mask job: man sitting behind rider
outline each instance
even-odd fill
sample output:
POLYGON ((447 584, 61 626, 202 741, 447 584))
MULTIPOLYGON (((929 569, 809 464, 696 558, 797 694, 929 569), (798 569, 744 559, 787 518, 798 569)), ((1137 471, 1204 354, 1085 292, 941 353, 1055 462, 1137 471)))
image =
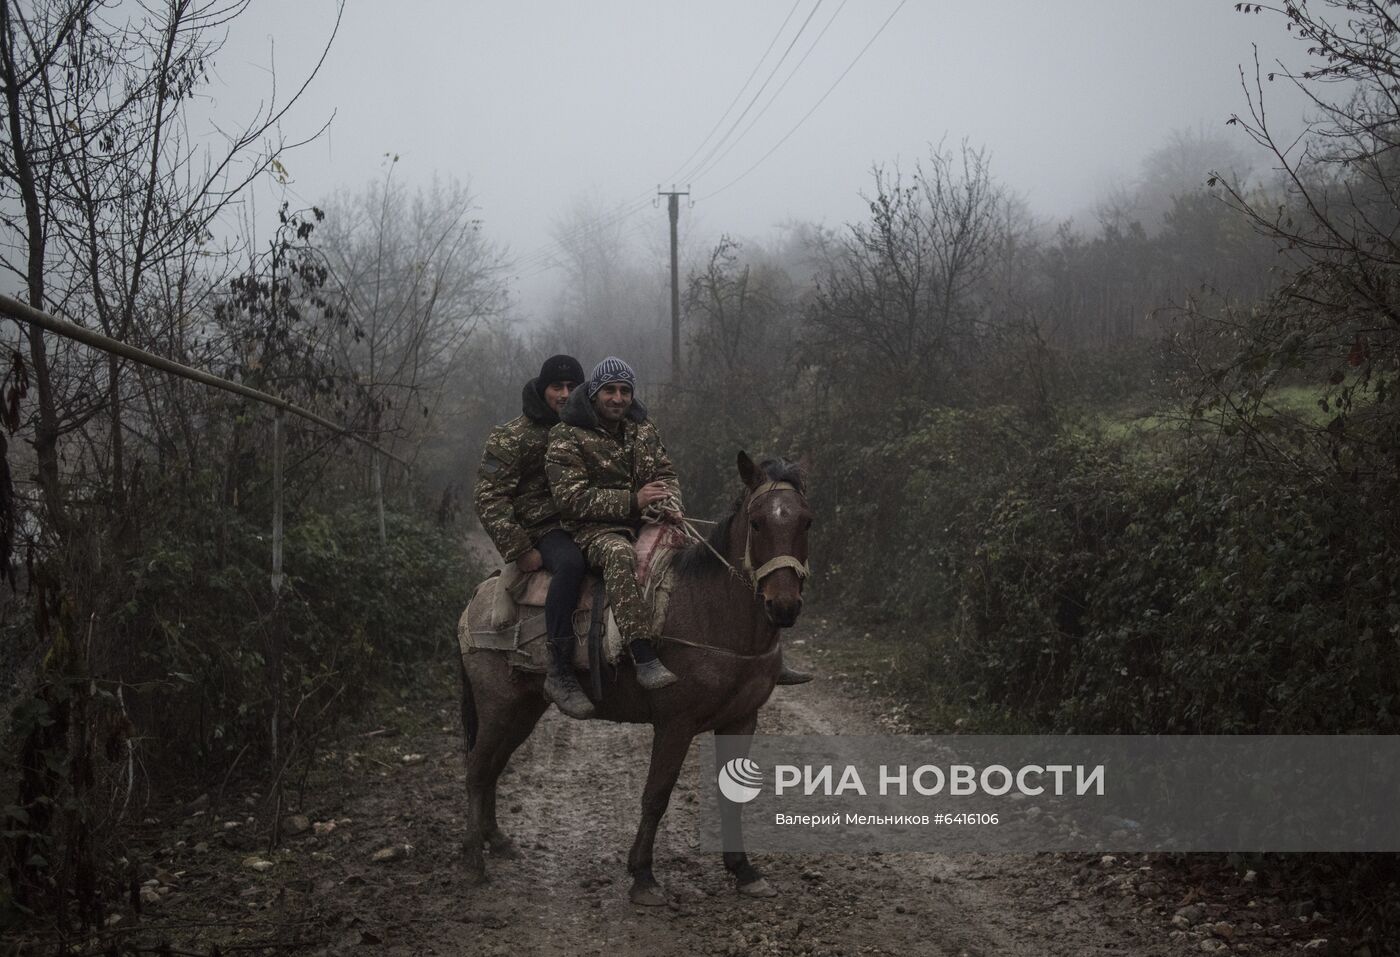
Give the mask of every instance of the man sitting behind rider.
POLYGON ((485 444, 474 499, 480 523, 506 562, 514 562, 523 573, 546 568, 552 575, 545 603, 545 616, 550 652, 550 666, 544 690, 563 712, 575 718, 591 718, 595 709, 578 684, 572 665, 573 628, 572 617, 587 568, 582 553, 563 526, 546 477, 545 455, 550 435, 571 392, 583 381, 582 365, 570 355, 556 355, 545 361, 538 377, 525 384, 522 394, 522 415, 494 429, 485 444))
POLYGON ((610 356, 594 367, 585 387, 575 391, 560 413, 561 422, 551 432, 545 461, 549 484, 566 526, 591 565, 602 569, 608 599, 633 659, 639 684, 650 691, 665 687, 678 679, 655 656, 652 618, 635 576, 636 558, 633 544, 649 505, 678 516, 681 506, 679 481, 656 428, 649 419, 646 408, 634 395, 635 375, 628 363, 610 356))

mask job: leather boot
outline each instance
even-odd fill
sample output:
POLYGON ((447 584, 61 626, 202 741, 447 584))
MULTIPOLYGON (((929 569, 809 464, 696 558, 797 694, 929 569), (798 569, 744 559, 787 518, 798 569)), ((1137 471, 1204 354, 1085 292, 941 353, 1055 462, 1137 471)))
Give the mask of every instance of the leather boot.
POLYGON ((637 680, 644 689, 651 691, 669 686, 678 680, 677 676, 664 666, 657 657, 649 642, 642 639, 638 639, 630 642, 628 647, 632 654, 637 680))
POLYGON ((784 661, 775 683, 778 685, 797 685, 806 683, 811 681, 815 676, 811 673, 799 671, 790 668, 784 661))
POLYGON ((584 719, 592 718, 595 713, 595 706, 583 691, 576 678, 571 655, 574 638, 549 639, 550 667, 544 685, 544 694, 557 705, 560 711, 573 718, 584 719))

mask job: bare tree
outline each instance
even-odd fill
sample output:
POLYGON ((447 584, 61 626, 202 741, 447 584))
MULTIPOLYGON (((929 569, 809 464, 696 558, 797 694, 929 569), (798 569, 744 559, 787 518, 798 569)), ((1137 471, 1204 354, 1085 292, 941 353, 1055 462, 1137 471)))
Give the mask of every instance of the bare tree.
POLYGON ((328 264, 344 296, 350 322, 336 329, 336 346, 343 370, 365 390, 369 406, 353 412, 372 431, 392 442, 405 441, 413 446, 436 427, 435 416, 454 370, 463 359, 469 340, 485 322, 499 318, 505 306, 505 287, 501 254, 483 235, 472 195, 461 182, 435 180, 428 189, 412 192, 393 179, 393 161, 383 180, 357 195, 341 197, 330 203, 323 244, 328 264))
MULTIPOLYGON (((0 147, 0 268, 18 280, 27 301, 140 346, 177 344, 176 354, 196 338, 202 317, 191 307, 228 261, 208 249, 214 223, 251 180, 274 167, 285 144, 276 131, 305 84, 286 101, 273 100, 244 125, 226 129, 215 147, 187 135, 187 107, 221 41, 222 28, 247 7, 245 0, 172 0, 123 6, 89 0, 0 0, 0 78, 7 112, 0 147)), ((31 833, 54 839, 62 851, 58 898, 73 892, 85 921, 95 918, 93 819, 85 814, 89 791, 96 786, 94 738, 102 705, 93 693, 91 677, 124 653, 111 612, 120 602, 120 572, 135 547, 133 511, 126 503, 145 457, 165 454, 171 424, 191 434, 178 389, 134 373, 116 358, 96 358, 88 350, 52 343, 33 326, 23 336, 33 388, 27 420, 9 423, 33 445, 40 494, 29 529, 39 649, 23 681, 48 708, 49 723, 31 729, 22 752, 20 802, 31 811, 31 833), (55 760, 68 769, 66 777, 54 773, 55 760)), ((20 848, 14 859, 18 895, 33 885, 31 857, 20 848)))
POLYGON ((690 329, 689 346, 697 377, 715 383, 729 383, 742 389, 756 379, 783 374, 784 357, 781 345, 784 335, 792 331, 789 310, 793 290, 789 277, 761 255, 756 259, 731 238, 724 235, 711 253, 704 270, 691 275, 685 301, 685 312, 690 329))
POLYGON ((1223 175, 1217 179, 1234 209, 1283 251, 1288 272, 1264 309, 1191 312, 1211 334, 1193 340, 1202 388, 1194 407, 1198 414, 1223 414, 1233 422, 1228 434, 1246 437, 1262 459, 1321 483, 1337 473, 1400 482, 1394 454, 1395 369, 1400 360, 1400 71, 1400 28, 1394 3, 1387 0, 1302 0, 1282 5, 1236 4, 1242 12, 1279 14, 1302 43, 1309 67, 1267 71, 1256 61, 1251 72, 1240 71, 1247 109, 1230 120, 1269 155, 1282 185, 1267 194, 1243 189, 1223 175), (1265 84, 1277 78, 1294 84, 1308 96, 1316 115, 1301 137, 1279 133, 1265 105, 1265 84), (1323 385, 1320 424, 1313 415, 1277 416, 1271 406, 1271 389, 1299 376, 1323 385), (1211 353, 1222 340, 1231 346, 1223 357, 1211 353))
POLYGON ((621 218, 586 200, 579 200, 555 223, 556 264, 562 266, 565 276, 556 311, 545 326, 554 347, 578 354, 586 365, 608 354, 623 355, 634 364, 645 382, 654 383, 664 378, 669 368, 669 280, 662 256, 649 257, 637 249, 636 237, 646 221, 621 218))
POLYGON ((1175 204, 1184 198, 1209 195, 1211 177, 1225 177, 1241 188, 1249 184, 1254 164, 1239 143, 1224 130, 1198 127, 1173 129, 1142 159, 1137 177, 1130 184, 1113 189, 1099 203, 1096 211, 1102 227, 1127 232, 1137 224, 1149 238, 1163 230, 1175 204))
MULTIPOLYGON (((286 103, 273 100, 242 126, 225 132, 225 142, 213 149, 187 135, 185 110, 220 45, 220 29, 246 9, 246 1, 176 0, 131 9, 127 20, 113 19, 107 5, 89 0, 47 0, 25 5, 6 0, 0 4, 0 64, 9 109, 0 186, 24 212, 23 221, 5 220, 0 266, 22 278, 30 304, 98 324, 108 334, 139 345, 161 340, 188 324, 155 318, 148 309, 151 279, 187 292, 198 282, 196 266, 216 220, 248 183, 274 166, 287 145, 276 131, 305 84, 286 103)), ((56 384, 50 368, 50 350, 36 329, 28 341, 36 388, 35 445, 47 515, 57 529, 66 510, 58 452, 58 439, 105 411, 108 424, 105 440, 85 444, 84 454, 64 457, 93 469, 118 504, 129 473, 124 438, 127 429, 123 363, 114 357, 102 360, 104 382, 92 381, 93 359, 61 347, 62 385, 56 384)))
POLYGON ((955 387, 955 369, 972 355, 980 332, 999 321, 995 288, 1003 265, 1026 237, 1026 225, 1019 204, 993 179, 986 153, 963 144, 957 152, 936 148, 907 181, 898 170, 875 169, 875 194, 869 201, 870 221, 854 225, 832 247, 807 318, 815 334, 811 343, 853 365, 857 374, 895 392, 947 400, 955 387))

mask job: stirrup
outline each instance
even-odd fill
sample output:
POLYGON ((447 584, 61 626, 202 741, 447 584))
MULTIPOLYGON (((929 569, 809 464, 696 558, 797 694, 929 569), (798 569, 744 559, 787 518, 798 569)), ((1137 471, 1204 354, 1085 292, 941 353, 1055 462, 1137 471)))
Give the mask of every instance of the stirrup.
POLYGON ((660 689, 675 683, 679 678, 668 669, 656 657, 644 662, 635 662, 635 670, 638 683, 645 689, 650 691, 660 689))

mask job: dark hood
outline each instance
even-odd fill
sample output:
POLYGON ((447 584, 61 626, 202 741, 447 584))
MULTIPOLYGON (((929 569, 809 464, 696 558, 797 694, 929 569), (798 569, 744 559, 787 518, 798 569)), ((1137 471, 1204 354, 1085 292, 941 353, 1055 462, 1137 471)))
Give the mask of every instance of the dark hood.
POLYGON ((533 422, 546 425, 556 424, 559 420, 559 416, 545 401, 536 388, 537 379, 531 379, 524 387, 522 393, 522 413, 533 422))
MULTIPOLYGON (((566 424, 588 428, 600 428, 600 422, 587 395, 587 388, 585 384, 572 392, 560 417, 566 424)), ((633 403, 628 412, 628 418, 639 424, 645 422, 648 417, 648 411, 645 406, 634 394, 633 403)))

